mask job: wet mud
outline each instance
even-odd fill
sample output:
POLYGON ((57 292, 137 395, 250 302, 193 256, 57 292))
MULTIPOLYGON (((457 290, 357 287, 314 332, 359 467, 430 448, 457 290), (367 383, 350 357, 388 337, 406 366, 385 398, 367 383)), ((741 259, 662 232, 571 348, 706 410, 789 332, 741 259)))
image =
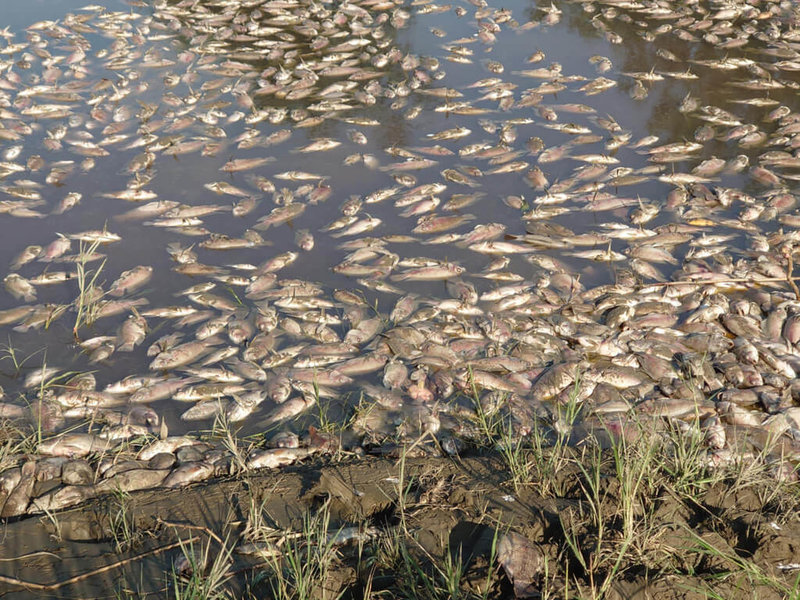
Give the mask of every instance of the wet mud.
POLYGON ((516 576, 531 579, 531 590, 521 596, 585 597, 596 583, 570 548, 566 531, 581 550, 584 561, 602 563, 592 575, 602 581, 614 565, 619 574, 605 592, 607 598, 705 598, 712 592, 723 597, 783 598, 793 584, 800 525, 795 514, 784 511, 793 494, 766 480, 749 484, 723 479, 690 497, 676 495, 670 487, 656 489, 651 497, 639 497, 635 508, 638 531, 632 545, 623 549, 625 499, 607 450, 600 460, 598 496, 593 495, 592 467, 585 459, 568 464, 548 482, 532 480, 514 490, 503 456, 492 453, 461 458, 344 458, 339 462, 301 464, 278 471, 266 470, 180 489, 132 492, 123 499, 112 494, 60 513, 6 523, 0 561, 4 598, 72 597, 174 597, 181 580, 172 574, 187 548, 208 548, 209 562, 228 551, 223 588, 235 597, 265 597, 273 592, 268 548, 285 548, 285 540, 309 537, 308 516, 326 512, 329 533, 352 528, 371 533, 360 542, 338 545, 324 584, 312 592, 316 598, 403 596, 402 570, 377 567, 381 549, 398 537, 408 537, 408 549, 421 570, 437 574, 436 566, 455 561, 460 565, 459 591, 466 597, 512 598, 516 588, 498 557, 498 541, 512 532, 526 539, 539 555, 539 570, 516 576), (236 550, 246 547, 255 506, 263 514, 276 546, 266 543, 260 552, 244 556, 236 550), (133 536, 129 545, 119 548, 121 510, 133 536), (602 528, 588 516, 598 497, 602 528), (776 589, 776 582, 783 582, 787 590, 776 589))

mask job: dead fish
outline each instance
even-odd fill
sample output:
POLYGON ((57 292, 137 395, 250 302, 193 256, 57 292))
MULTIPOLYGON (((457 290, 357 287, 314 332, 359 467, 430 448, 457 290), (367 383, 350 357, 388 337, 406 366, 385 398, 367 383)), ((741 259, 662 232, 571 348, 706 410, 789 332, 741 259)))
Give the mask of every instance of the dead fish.
POLYGON ((304 153, 328 151, 341 145, 341 142, 330 138, 320 138, 301 148, 294 150, 294 152, 304 153))
POLYGON ((231 159, 220 168, 219 170, 231 173, 254 169, 264 165, 275 160, 273 157, 262 157, 258 158, 238 159, 231 159))
POLYGON ((48 245, 42 252, 39 259, 45 262, 53 260, 64 255, 71 248, 71 240, 67 237, 59 234, 59 237, 48 245))
POLYGON ((120 329, 117 340, 117 349, 120 351, 129 352, 139 345, 143 342, 148 330, 147 324, 145 319, 138 314, 129 315, 128 319, 124 322, 120 329))
POLYGON ((150 370, 170 370, 190 363, 207 352, 210 347, 219 343, 219 340, 215 338, 208 339, 189 342, 184 343, 164 351, 157 355, 150 365, 150 370))
POLYGON ((147 385, 145 385, 133 392, 129 399, 130 403, 148 403, 159 400, 170 398, 174 392, 190 384, 198 381, 197 377, 189 377, 187 378, 175 378, 155 381, 147 385))
POLYGON ((9 273, 4 279, 4 283, 6 290, 16 298, 29 302, 35 301, 36 297, 36 290, 29 280, 15 273, 9 273))
POLYGON ((153 266, 137 266, 122 273, 119 278, 112 283, 108 293, 113 296, 119 297, 131 292, 146 284, 153 275, 153 266))
POLYGON ((311 448, 292 448, 280 447, 263 450, 258 450, 250 454, 247 460, 247 467, 251 469, 271 468, 272 469, 290 465, 313 454, 315 450, 311 448))
POLYGON ((12 261, 10 268, 12 270, 17 270, 24 265, 27 264, 42 254, 42 247, 35 245, 29 245, 12 261))
POLYGON ((314 398, 309 396, 300 396, 288 400, 274 409, 260 422, 260 426, 265 427, 290 419, 300 414, 312 406, 315 402, 314 398))
POLYGON ((93 453, 97 453, 101 454, 114 448, 118 444, 109 440, 105 440, 94 435, 77 433, 79 434, 64 434, 40 443, 37 449, 39 453, 52 456, 63 456, 69 458, 82 457, 93 453))
POLYGON ((464 272, 464 268, 460 266, 451 264, 427 267, 413 269, 391 276, 394 281, 403 281, 407 280, 416 281, 430 281, 443 280, 459 276, 464 272))
POLYGON ((204 461, 196 461, 194 462, 188 462, 181 465, 174 469, 162 482, 161 487, 170 488, 176 488, 185 486, 191 483, 207 479, 213 475, 215 470, 213 465, 204 461))
POLYGON ((513 531, 509 531, 501 535, 497 548, 497 561, 503 568, 514 587, 514 597, 519 598, 526 598, 538 596, 538 589, 535 583, 539 574, 543 568, 543 556, 541 551, 525 537, 513 531))
POLYGON ((276 207, 267 215, 263 217, 254 225, 254 229, 265 230, 272 226, 280 225, 297 217, 305 211, 306 205, 301 203, 291 203, 284 206, 276 207))
POLYGON ((21 468, 19 480, 7 496, 0 512, 0 517, 4 518, 17 516, 25 513, 30 502, 34 487, 35 481, 36 461, 30 460, 24 463, 21 468))

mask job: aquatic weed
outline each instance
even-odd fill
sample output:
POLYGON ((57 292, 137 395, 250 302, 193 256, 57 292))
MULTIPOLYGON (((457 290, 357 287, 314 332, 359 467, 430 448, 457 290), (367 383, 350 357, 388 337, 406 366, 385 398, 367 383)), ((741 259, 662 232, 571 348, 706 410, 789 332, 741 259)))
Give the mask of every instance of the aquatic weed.
POLYGON ((100 244, 99 239, 89 244, 80 241, 78 259, 76 264, 77 272, 77 280, 79 292, 75 302, 77 314, 73 328, 73 335, 78 339, 78 330, 85 325, 91 325, 95 319, 98 306, 103 294, 97 294, 96 282, 106 263, 105 257, 95 270, 87 270, 86 266, 91 255, 95 253, 100 244))

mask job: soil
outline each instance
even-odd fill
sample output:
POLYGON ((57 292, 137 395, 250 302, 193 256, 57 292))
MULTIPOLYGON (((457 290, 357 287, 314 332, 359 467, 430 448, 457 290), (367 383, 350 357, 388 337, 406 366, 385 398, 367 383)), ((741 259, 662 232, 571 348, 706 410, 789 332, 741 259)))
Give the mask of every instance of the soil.
MULTIPOLYGON (((265 470, 174 490, 157 490, 99 498, 63 513, 5 523, 0 553, 0 596, 11 599, 50 597, 174 597, 173 563, 182 552, 177 539, 208 543, 213 558, 220 550, 219 540, 238 544, 253 506, 260 506, 271 528, 287 532, 303 532, 304 518, 324 508, 330 511, 330 530, 359 524, 376 528, 381 533, 360 548, 341 547, 322 588, 313 591, 317 597, 364 598, 366 585, 371 585, 371 597, 399 597, 403 589, 402 572, 378 561, 362 560, 398 531, 423 570, 433 573, 449 560, 463 567, 460 587, 465 597, 513 598, 515 594, 549 597, 588 597, 613 572, 605 597, 617 599, 728 598, 781 598, 795 585, 800 547, 800 526, 795 505, 796 485, 776 486, 776 481, 745 485, 733 480, 720 481, 690 496, 659 489, 631 507, 638 530, 631 543, 625 544, 620 485, 611 468, 598 474, 599 495, 588 494, 590 472, 571 462, 549 481, 529 481, 515 489, 500 454, 457 458, 425 457, 398 459, 367 457, 303 464, 276 471, 265 470), (517 586, 508 578, 513 569, 496 561, 496 542, 510 530, 524 537, 540 555, 538 572, 515 573, 517 586), (601 528, 592 519, 593 499, 600 497, 601 528), (121 523, 134 535, 119 546, 121 523), (563 532, 572 532, 572 547, 563 532)), ((234 596, 270 597, 268 569, 261 558, 234 553, 225 587, 234 596)))

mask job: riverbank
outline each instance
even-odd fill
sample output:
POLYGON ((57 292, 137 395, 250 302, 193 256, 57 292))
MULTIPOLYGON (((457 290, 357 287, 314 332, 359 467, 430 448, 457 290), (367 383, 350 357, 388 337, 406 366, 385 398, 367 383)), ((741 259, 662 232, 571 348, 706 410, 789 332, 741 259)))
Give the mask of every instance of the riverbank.
POLYGON ((607 450, 588 440, 574 448, 561 439, 549 448, 532 448, 529 443, 470 450, 462 456, 433 456, 436 448, 427 437, 412 447, 398 448, 394 457, 361 457, 339 450, 281 469, 259 469, 174 490, 161 489, 108 494, 72 509, 6 523, 0 568, 6 598, 29 598, 42 596, 220 598, 226 597, 345 598, 413 597, 418 598, 596 597, 629 598, 788 597, 797 591, 798 485, 778 476, 761 455, 722 466, 710 465, 698 439, 675 430, 647 430, 614 439, 607 450))

